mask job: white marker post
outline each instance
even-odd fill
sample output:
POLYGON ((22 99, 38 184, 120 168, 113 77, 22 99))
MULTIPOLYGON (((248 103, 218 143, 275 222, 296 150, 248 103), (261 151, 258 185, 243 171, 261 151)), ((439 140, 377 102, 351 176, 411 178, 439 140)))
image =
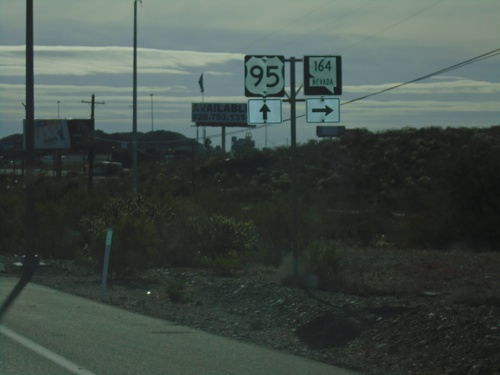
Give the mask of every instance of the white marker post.
POLYGON ((109 265, 109 261, 110 251, 112 240, 112 228, 108 228, 107 230, 105 246, 105 250, 103 266, 103 273, 102 280, 100 296, 102 302, 107 300, 107 277, 109 265))

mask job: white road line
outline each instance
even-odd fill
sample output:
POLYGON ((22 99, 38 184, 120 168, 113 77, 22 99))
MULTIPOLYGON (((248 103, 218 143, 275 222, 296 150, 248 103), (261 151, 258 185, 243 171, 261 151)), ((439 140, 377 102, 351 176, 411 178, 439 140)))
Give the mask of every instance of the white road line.
POLYGON ((87 370, 73 362, 50 350, 36 343, 25 337, 20 335, 15 332, 4 326, 0 325, 0 333, 2 333, 6 336, 12 339, 20 344, 37 353, 49 360, 77 375, 97 375, 89 370, 87 370))

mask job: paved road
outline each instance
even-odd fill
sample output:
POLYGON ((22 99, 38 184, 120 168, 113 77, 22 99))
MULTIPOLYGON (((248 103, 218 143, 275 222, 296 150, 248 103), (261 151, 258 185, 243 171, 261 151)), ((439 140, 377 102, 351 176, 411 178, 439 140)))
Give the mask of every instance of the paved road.
MULTIPOLYGON (((208 375, 213 374, 258 375, 305 374, 353 375, 353 372, 279 352, 217 336, 162 320, 128 312, 118 308, 88 300, 35 284, 29 284, 7 312, 0 326, 0 374, 79 374, 83 375, 104 374, 121 375, 144 374, 150 375, 159 374, 208 375)), ((18 280, 12 278, 0 277, 0 297, 2 301, 18 280)))

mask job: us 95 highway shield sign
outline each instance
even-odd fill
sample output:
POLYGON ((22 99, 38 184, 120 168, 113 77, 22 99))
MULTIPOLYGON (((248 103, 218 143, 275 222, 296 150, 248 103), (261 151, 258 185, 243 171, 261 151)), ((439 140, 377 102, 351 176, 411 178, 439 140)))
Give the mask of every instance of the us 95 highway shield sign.
POLYGON ((245 95, 248 97, 283 97, 284 95, 285 80, 284 75, 284 66, 285 60, 284 56, 253 56, 247 55, 245 58, 245 95))

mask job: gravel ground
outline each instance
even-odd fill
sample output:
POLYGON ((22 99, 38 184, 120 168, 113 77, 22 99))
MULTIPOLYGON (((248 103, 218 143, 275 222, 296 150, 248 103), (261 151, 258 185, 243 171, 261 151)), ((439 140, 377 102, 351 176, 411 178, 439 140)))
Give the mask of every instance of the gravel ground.
MULTIPOLYGON (((353 294, 291 288, 282 285, 280 269, 261 267, 243 270, 234 277, 217 277, 211 270, 197 269, 152 269, 137 279, 122 281, 110 281, 106 303, 132 311, 168 320, 216 334, 271 348, 369 374, 407 374, 500 375, 500 297, 496 292, 500 281, 498 264, 489 264, 491 269, 481 271, 480 283, 470 278, 458 280, 448 276, 432 290, 419 290, 408 285, 426 285, 415 281, 413 276, 400 281, 408 293, 390 293, 393 295, 359 293, 353 294)), ((67 261, 50 261, 38 270, 32 281, 94 300, 100 300, 101 277, 94 272, 86 271, 67 261)), ((15 276, 19 271, 8 266, 3 276, 15 276)), ((431 272, 419 277, 437 277, 431 272)), ((414 258, 411 269, 416 267, 414 258)))

